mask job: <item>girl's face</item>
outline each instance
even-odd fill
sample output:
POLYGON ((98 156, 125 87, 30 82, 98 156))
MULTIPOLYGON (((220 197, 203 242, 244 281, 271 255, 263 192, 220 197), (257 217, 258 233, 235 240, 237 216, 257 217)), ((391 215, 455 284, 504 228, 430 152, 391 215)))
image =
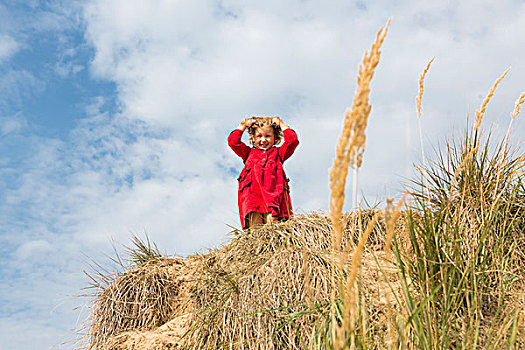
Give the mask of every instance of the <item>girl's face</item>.
POLYGON ((258 149, 266 150, 274 146, 275 140, 275 136, 273 127, 269 125, 266 126, 257 128, 255 131, 254 138, 254 143, 255 147, 260 148, 258 149))

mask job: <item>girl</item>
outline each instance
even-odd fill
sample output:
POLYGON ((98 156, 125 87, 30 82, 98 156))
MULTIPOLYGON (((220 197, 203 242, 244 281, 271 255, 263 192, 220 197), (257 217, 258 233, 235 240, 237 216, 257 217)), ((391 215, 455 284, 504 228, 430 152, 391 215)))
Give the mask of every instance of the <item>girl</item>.
POLYGON ((238 200, 240 219, 243 228, 248 228, 257 225, 286 219, 293 215, 292 211, 288 184, 289 180, 286 176, 282 165, 293 153, 299 143, 296 133, 290 128, 278 117, 256 117, 243 120, 237 129, 233 130, 228 137, 228 144, 237 155, 242 158, 245 165, 238 179, 239 185, 238 200), (241 141, 244 129, 248 129, 252 146, 248 146, 241 141), (282 136, 284 136, 284 144, 280 147, 274 147, 280 143, 282 136))

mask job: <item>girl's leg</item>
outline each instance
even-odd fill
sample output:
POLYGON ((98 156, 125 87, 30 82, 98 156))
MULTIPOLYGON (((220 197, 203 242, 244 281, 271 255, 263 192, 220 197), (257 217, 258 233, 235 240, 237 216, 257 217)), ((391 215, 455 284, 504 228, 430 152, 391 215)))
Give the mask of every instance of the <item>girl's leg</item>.
POLYGON ((264 224, 264 218, 262 213, 254 212, 250 212, 249 214, 248 212, 247 219, 248 224, 247 226, 248 228, 256 226, 259 226, 264 224))
POLYGON ((278 218, 273 216, 272 217, 271 211, 270 213, 266 213, 265 216, 266 216, 265 219, 266 223, 276 223, 278 222, 278 218))

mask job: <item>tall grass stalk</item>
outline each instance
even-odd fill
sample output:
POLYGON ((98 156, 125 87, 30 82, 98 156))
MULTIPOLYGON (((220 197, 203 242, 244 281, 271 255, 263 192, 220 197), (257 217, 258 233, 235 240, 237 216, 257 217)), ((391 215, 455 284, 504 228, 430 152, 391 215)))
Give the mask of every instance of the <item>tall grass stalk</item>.
POLYGON ((362 163, 362 159, 365 146, 366 136, 365 132, 371 109, 369 102, 370 88, 370 84, 380 59, 380 48, 386 35, 390 21, 390 19, 384 28, 380 29, 377 34, 376 39, 369 53, 365 52, 363 60, 359 67, 356 92, 351 109, 346 111, 344 120, 343 129, 336 148, 336 156, 330 172, 330 187, 331 191, 330 200, 330 210, 334 224, 335 230, 335 241, 336 245, 340 244, 342 228, 342 224, 340 219, 345 198, 345 188, 349 165, 351 165, 355 168, 359 168, 362 163))
MULTIPOLYGON (((474 131, 478 130, 486 110, 486 106, 493 96, 496 89, 500 83, 510 70, 510 68, 507 68, 504 72, 495 82, 489 91, 488 95, 487 95, 482 104, 479 110, 476 111, 476 120, 474 126, 474 131)), ((476 140, 476 138, 473 139, 476 140)))
POLYGON ((508 143, 508 139, 510 135, 513 122, 516 116, 518 116, 521 110, 522 106, 525 102, 525 92, 522 92, 518 99, 516 100, 514 109, 512 113, 511 114, 511 119, 510 119, 506 134, 505 133, 504 144, 507 145, 508 143))
POLYGON ((426 166, 426 160, 424 148, 423 136, 421 120, 422 112, 422 99, 424 91, 424 80, 426 75, 429 70, 432 63, 435 59, 434 56, 428 63, 424 70, 420 75, 418 95, 416 98, 416 104, 418 124, 421 151, 423 168, 427 167, 426 166))
MULTIPOLYGON (((357 82, 357 87, 351 110, 347 110, 345 114, 343 129, 336 148, 336 155, 333 166, 330 172, 330 211, 333 224, 333 251, 339 251, 339 271, 343 270, 349 255, 344 253, 341 245, 343 224, 341 220, 345 196, 346 180, 350 164, 354 168, 353 195, 352 205, 354 210, 357 206, 357 192, 358 169, 361 165, 365 146, 366 136, 365 132, 371 109, 369 102, 370 84, 380 59, 380 48, 387 33, 390 22, 390 18, 385 27, 380 29, 376 36, 376 40, 371 48, 370 53, 366 52, 362 62, 359 67, 359 72, 357 82)), ((352 314, 350 305, 346 302, 343 306, 344 310, 343 328, 339 327, 332 327, 332 334, 333 344, 340 349, 345 348, 347 327, 351 323, 346 319, 352 314)), ((344 301, 354 300, 351 296, 353 285, 353 281, 345 292, 344 286, 348 285, 349 279, 338 281, 340 291, 344 301)), ((338 324, 335 322, 336 276, 343 275, 333 270, 332 275, 333 290, 332 295, 332 325, 338 324)), ((351 271, 350 276, 357 274, 358 265, 351 271)))

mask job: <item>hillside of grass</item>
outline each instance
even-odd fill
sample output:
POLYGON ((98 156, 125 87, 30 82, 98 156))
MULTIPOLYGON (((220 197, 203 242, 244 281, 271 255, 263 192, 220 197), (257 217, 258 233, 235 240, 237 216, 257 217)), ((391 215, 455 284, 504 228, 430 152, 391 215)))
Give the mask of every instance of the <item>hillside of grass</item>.
MULTIPOLYGON (((124 271, 100 281, 94 301, 87 348, 96 349, 334 349, 332 309, 336 311, 335 323, 342 324, 341 282, 352 267, 349 262, 334 284, 331 278, 339 255, 332 250, 331 220, 321 212, 298 216, 286 223, 263 227, 245 232, 236 231, 228 244, 207 253, 181 258, 160 257, 154 249, 143 244, 134 247, 135 261, 124 271)), ((524 240, 522 228, 516 225, 515 240, 506 242, 505 247, 513 248, 501 255, 505 261, 494 261, 493 271, 487 266, 466 259, 459 267, 450 259, 467 258, 470 253, 455 237, 443 242, 442 248, 436 251, 424 237, 414 237, 430 218, 414 218, 413 213, 403 212, 395 224, 394 253, 389 256, 385 250, 386 227, 385 214, 379 211, 369 210, 362 213, 344 216, 344 246, 350 253, 359 243, 362 227, 366 227, 375 215, 379 215, 366 243, 358 273, 354 315, 354 329, 348 342, 358 348, 388 349, 393 348, 481 348, 485 349, 522 348, 525 344, 525 331, 522 321, 525 315, 524 290, 524 240)), ((493 238, 479 242, 482 246, 467 245, 479 251, 478 259, 486 259, 495 254, 493 238)), ((446 237, 434 236, 435 243, 446 237)), ((466 226, 465 231, 471 232, 473 228, 466 226)))
MULTIPOLYGON (((267 348, 305 348, 313 333, 320 345, 330 336, 331 266, 336 263, 332 248, 330 219, 321 212, 297 216, 286 223, 265 226, 247 231, 234 231, 230 242, 205 254, 179 258, 160 257, 152 247, 142 244, 133 248, 140 258, 126 271, 114 276, 98 289, 90 331, 90 346, 94 349, 169 349, 173 348, 216 349, 232 345, 236 348, 258 349, 267 348)), ((370 335, 376 334, 379 338, 386 331, 387 299, 395 306, 395 299, 389 283, 399 292, 399 277, 395 275, 393 265, 384 258, 384 218, 381 218, 368 238, 370 249, 365 252, 360 283, 365 294, 367 311, 377 322, 377 329, 370 329, 370 335), (390 278, 388 282, 382 278, 383 273, 390 278), (381 261, 384 267, 380 269, 376 262, 381 261)), ((376 212, 369 210, 357 215, 345 215, 345 246, 355 246, 359 240, 358 227, 367 224, 376 212)))

